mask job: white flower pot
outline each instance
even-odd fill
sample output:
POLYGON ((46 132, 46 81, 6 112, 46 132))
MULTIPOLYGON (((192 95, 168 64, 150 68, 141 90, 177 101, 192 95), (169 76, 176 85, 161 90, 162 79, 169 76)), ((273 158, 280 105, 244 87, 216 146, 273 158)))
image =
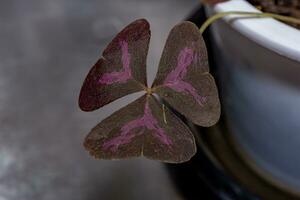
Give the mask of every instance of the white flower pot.
MULTIPOLYGON (((220 77, 221 83, 219 87, 223 105, 222 109, 233 138, 240 148, 241 154, 249 156, 250 164, 256 167, 262 173, 270 175, 275 182, 296 192, 300 192, 300 31, 279 21, 268 18, 245 18, 234 16, 229 16, 215 23, 212 28, 217 73, 220 77)), ((235 0, 221 3, 213 7, 206 7, 206 11, 210 14, 227 11, 250 11, 259 12, 255 7, 243 0, 235 0)))

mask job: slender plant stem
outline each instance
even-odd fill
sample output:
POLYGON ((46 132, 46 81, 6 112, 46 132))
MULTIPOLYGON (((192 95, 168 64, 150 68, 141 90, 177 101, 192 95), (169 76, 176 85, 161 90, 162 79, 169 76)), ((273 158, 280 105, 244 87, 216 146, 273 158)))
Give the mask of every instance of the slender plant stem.
POLYGON ((200 28, 201 35, 207 28, 207 27, 217 20, 225 16, 232 15, 236 15, 252 17, 265 18, 273 18, 281 21, 293 23, 298 24, 300 25, 300 19, 295 18, 281 15, 276 14, 272 13, 262 13, 250 12, 234 11, 231 11, 227 12, 222 12, 214 15, 209 18, 204 22, 200 28))
POLYGON ((166 114, 165 105, 166 104, 162 104, 163 115, 164 123, 167 124, 166 114))

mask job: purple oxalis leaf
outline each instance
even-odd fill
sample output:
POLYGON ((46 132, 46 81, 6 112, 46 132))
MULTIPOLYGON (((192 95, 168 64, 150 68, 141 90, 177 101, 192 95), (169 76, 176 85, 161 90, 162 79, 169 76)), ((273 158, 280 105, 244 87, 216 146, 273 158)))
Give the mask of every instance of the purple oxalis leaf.
POLYGON ((196 147, 194 138, 188 127, 170 111, 167 109, 163 111, 161 106, 152 95, 144 95, 144 96, 113 114, 98 124, 89 134, 86 139, 84 144, 86 148, 91 154, 97 158, 112 159, 118 159, 141 156, 142 155, 150 159, 173 163, 178 163, 187 161, 196 153, 196 147), (163 112, 165 113, 165 119, 163 116, 163 112))
POLYGON ((149 24, 144 18, 133 22, 123 29, 112 41, 103 52, 103 57, 99 59, 89 72, 82 87, 79 98, 79 105, 82 110, 87 111, 91 111, 99 108, 119 98, 131 93, 143 90, 146 86, 147 81, 146 76, 146 58, 147 56, 150 38, 150 33, 149 24))
POLYGON ((92 111, 118 98, 137 91, 144 90, 149 93, 121 109, 99 123, 87 136, 84 143, 85 148, 96 158, 109 159, 118 159, 134 157, 143 155, 148 158, 165 162, 176 163, 188 161, 196 152, 195 140, 189 128, 166 107, 163 109, 162 105, 151 95, 152 91, 163 98, 175 109, 198 125, 211 126, 218 120, 220 113, 220 107, 217 90, 213 77, 209 73, 208 59, 205 45, 202 37, 197 27, 189 22, 183 22, 173 28, 167 40, 159 66, 158 74, 151 89, 146 87, 146 59, 148 51, 150 36, 149 23, 142 19, 132 23, 120 32, 106 48, 101 59, 95 64, 87 76, 80 93, 79 102, 80 108, 85 111, 92 111))
POLYGON ((160 62, 157 76, 153 84, 154 92, 161 96, 164 99, 175 109, 196 124, 203 126, 210 126, 214 124, 218 121, 220 114, 220 106, 217 89, 213 77, 209 74, 209 70, 207 52, 203 39, 197 27, 192 22, 182 22, 174 27, 171 31, 167 40, 160 62))

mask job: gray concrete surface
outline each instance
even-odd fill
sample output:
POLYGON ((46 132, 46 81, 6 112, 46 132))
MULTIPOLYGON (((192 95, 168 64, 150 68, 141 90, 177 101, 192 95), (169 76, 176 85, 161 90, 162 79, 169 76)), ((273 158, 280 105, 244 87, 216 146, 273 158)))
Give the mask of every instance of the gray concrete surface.
POLYGON ((124 161, 101 161, 92 159, 82 147, 82 143, 85 136, 94 125, 107 116, 138 95, 122 99, 93 113, 84 113, 77 108, 77 99, 81 84, 89 69, 98 58, 104 47, 121 28, 136 18, 145 17, 150 21, 153 33, 148 60, 150 80, 153 79, 162 49, 169 30, 176 23, 185 17, 199 1, 193 0, 97 0, 41 0, 37 1, 31 0, 5 0, 0 2, 0 182, 0 200, 99 200, 122 199, 138 200, 181 199, 172 185, 162 164, 144 159, 136 159, 124 161))

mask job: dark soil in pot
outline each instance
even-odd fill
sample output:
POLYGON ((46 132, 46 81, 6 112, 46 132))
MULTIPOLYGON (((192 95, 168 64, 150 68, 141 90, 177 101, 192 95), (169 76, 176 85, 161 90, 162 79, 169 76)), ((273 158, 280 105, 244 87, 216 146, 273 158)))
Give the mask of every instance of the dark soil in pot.
MULTIPOLYGON (((255 6, 260 10, 264 12, 274 13, 278 14, 292 17, 300 19, 300 0, 248 0, 249 2, 255 6)), ((297 25, 292 23, 288 23, 288 24, 297 28, 300 29, 300 25, 297 25)))

